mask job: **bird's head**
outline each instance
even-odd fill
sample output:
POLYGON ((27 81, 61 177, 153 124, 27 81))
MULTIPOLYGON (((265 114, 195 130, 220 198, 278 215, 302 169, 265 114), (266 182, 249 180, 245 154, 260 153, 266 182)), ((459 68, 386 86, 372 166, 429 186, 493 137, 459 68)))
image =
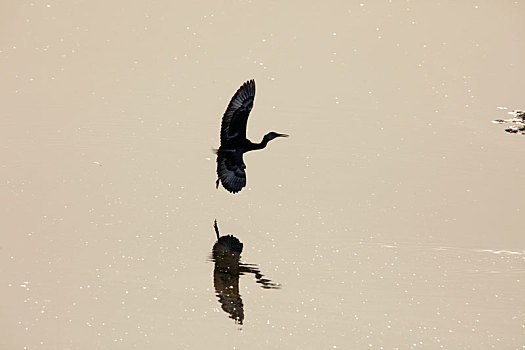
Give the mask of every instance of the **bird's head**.
POLYGON ((283 134, 275 132, 271 131, 273 132, 270 132, 264 136, 264 139, 268 141, 272 140, 278 137, 287 137, 290 135, 284 134, 283 134))

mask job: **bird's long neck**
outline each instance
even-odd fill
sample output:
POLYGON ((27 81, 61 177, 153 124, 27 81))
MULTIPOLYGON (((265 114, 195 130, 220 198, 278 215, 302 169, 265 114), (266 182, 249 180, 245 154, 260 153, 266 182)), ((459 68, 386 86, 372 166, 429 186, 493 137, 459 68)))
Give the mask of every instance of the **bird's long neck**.
POLYGON ((249 143, 247 147, 247 151, 258 150, 262 149, 266 147, 269 141, 269 140, 265 138, 264 137, 260 143, 256 143, 250 142, 249 143))

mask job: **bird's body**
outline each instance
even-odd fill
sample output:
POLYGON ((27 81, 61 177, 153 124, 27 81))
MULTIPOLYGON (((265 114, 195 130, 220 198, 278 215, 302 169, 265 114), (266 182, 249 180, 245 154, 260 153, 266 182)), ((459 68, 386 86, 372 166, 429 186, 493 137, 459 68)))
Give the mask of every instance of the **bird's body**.
POLYGON ((254 143, 246 138, 247 121, 254 102, 255 92, 255 84, 254 80, 249 80, 240 87, 232 98, 223 116, 221 126, 221 144, 219 148, 216 152, 217 156, 217 171, 218 179, 215 186, 218 186, 220 181, 224 188, 233 193, 239 192, 242 188, 246 186, 246 166, 243 160, 244 153, 251 151, 265 148, 268 142, 277 137, 285 137, 289 135, 272 132, 265 135, 261 143, 254 143))

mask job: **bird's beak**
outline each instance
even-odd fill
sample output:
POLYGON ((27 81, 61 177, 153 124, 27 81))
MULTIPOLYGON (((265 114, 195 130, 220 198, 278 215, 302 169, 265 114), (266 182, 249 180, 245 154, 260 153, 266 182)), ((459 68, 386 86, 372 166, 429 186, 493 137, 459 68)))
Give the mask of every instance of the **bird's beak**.
POLYGON ((280 137, 289 137, 289 135, 287 134, 283 134, 277 133, 277 136, 280 137))

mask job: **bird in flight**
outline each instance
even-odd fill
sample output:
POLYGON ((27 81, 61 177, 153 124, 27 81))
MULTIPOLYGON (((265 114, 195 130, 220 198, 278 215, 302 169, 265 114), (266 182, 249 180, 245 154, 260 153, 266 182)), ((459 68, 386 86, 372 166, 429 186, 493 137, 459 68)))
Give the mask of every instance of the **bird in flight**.
POLYGON ((246 186, 246 174, 245 170, 246 166, 243 160, 244 153, 265 148, 268 142, 278 137, 287 137, 288 135, 275 132, 272 131, 265 135, 260 143, 254 143, 247 139, 246 135, 247 123, 249 115, 253 105, 255 94, 255 82, 253 79, 246 82, 239 88, 230 101, 222 119, 220 136, 221 144, 218 150, 216 150, 217 158, 217 172, 218 178, 216 182, 217 189, 220 181, 226 190, 232 193, 236 193, 246 186))

